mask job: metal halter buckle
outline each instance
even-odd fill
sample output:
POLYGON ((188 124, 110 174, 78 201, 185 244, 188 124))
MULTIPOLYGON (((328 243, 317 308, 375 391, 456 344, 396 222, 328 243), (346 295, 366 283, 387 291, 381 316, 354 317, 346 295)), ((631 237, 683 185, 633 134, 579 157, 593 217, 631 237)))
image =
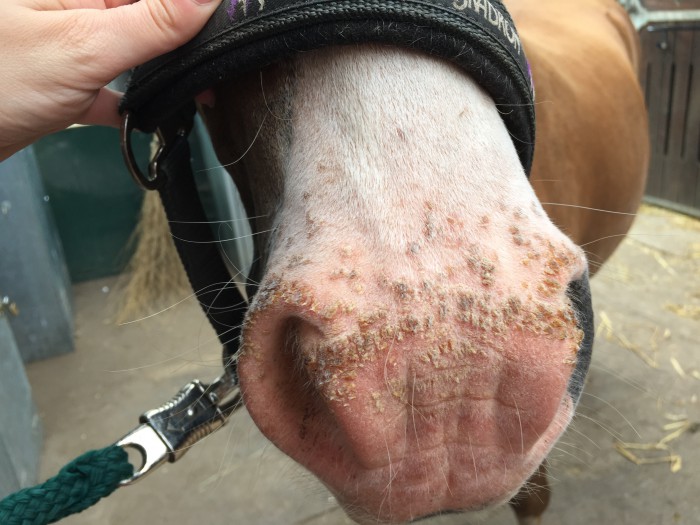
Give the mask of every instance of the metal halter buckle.
POLYGON ((141 454, 142 466, 129 478, 122 481, 119 486, 129 485, 139 480, 167 461, 172 463, 178 460, 188 451, 191 446, 225 425, 233 412, 242 405, 240 391, 235 377, 227 372, 209 385, 202 384, 198 379, 187 384, 168 402, 159 408, 145 412, 140 418, 141 425, 115 443, 124 449, 133 448, 141 454))

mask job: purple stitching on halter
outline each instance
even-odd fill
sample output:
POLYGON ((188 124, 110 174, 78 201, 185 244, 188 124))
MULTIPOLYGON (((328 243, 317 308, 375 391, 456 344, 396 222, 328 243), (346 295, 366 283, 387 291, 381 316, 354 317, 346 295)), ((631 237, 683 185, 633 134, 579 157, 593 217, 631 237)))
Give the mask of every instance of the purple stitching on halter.
POLYGON ((237 1, 238 0, 229 0, 229 4, 226 9, 226 11, 230 20, 233 21, 235 18, 235 8, 237 1))
POLYGON ((236 17, 236 9, 237 5, 242 4, 243 6, 243 10, 244 16, 246 16, 250 7, 250 0, 229 0, 229 4, 226 10, 230 21, 234 21, 236 17))
POLYGON ((528 72, 531 88, 531 89, 533 96, 533 100, 535 97, 535 87, 531 66, 529 60, 527 60, 527 64, 528 72))

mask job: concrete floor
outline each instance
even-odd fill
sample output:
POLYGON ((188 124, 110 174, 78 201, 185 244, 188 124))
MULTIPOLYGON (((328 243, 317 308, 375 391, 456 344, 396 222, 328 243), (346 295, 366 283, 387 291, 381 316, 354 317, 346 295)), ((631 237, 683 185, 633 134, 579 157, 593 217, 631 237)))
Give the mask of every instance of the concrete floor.
MULTIPOLYGON (((553 500, 543 525, 566 524, 664 525, 700 523, 700 222, 647 207, 619 251, 592 282, 599 334, 587 387, 574 423, 552 454, 553 500), (679 436, 667 442, 668 450, 629 450, 643 458, 677 456, 675 474, 669 461, 636 465, 615 450, 615 442, 656 443, 674 431, 672 424, 680 425, 679 436)), ((84 283, 75 287, 77 350, 73 354, 31 365, 28 371, 46 433, 41 478, 54 474, 63 464, 87 450, 112 443, 135 426, 141 411, 158 406, 194 376, 208 381, 220 373, 218 342, 192 299, 150 319, 123 326, 115 326, 114 279, 84 283)), ((83 514, 66 519, 63 524, 280 524, 313 525, 350 523, 324 488, 263 438, 243 409, 227 427, 188 453, 178 464, 168 465, 136 485, 122 489, 83 514)), ((516 522, 507 507, 481 516, 444 516, 424 522, 431 524, 459 524, 512 525, 516 522)))

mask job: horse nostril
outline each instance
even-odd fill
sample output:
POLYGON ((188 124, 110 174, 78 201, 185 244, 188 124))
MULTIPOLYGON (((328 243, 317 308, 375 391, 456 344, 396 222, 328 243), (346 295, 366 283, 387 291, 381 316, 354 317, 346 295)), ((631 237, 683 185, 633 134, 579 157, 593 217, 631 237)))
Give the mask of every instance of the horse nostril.
POLYGON ((577 354, 576 365, 569 382, 568 389, 574 404, 578 403, 582 390, 591 359, 594 335, 594 315, 592 307, 591 296, 588 274, 586 271, 580 279, 570 282, 567 289, 567 295, 570 300, 576 316, 578 328, 583 332, 584 336, 577 354))

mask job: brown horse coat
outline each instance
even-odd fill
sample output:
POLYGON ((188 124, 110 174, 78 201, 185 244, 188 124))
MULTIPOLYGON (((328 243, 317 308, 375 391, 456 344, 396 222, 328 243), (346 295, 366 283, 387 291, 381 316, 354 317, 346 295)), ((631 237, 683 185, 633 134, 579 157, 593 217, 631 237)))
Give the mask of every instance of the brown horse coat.
POLYGON ((621 241, 632 223, 633 216, 618 213, 634 214, 643 193, 649 154, 647 120, 643 97, 637 79, 639 47, 635 31, 622 7, 613 0, 505 0, 506 4, 514 18, 531 64, 536 90, 538 138, 531 181, 537 193, 545 208, 557 225, 586 250, 591 262, 591 274, 607 259, 621 241), (607 210, 603 212, 562 205, 568 205, 607 210))

